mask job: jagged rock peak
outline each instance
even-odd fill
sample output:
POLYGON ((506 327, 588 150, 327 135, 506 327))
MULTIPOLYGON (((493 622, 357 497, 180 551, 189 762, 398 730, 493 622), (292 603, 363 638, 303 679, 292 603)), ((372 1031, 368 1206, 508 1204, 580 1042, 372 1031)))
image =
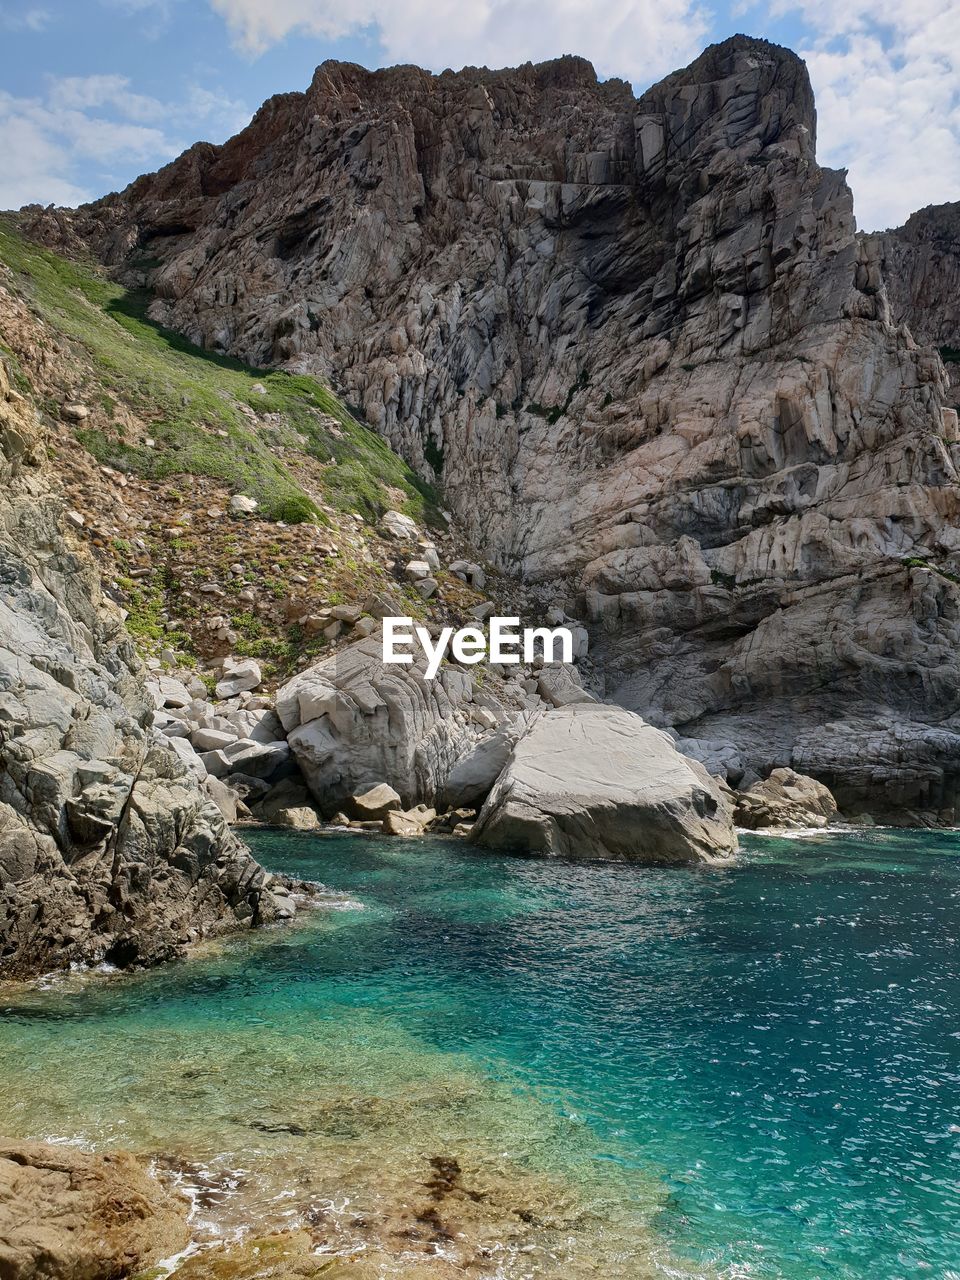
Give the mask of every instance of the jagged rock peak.
POLYGON ((372 69, 334 59, 327 60, 316 69, 307 97, 353 92, 369 97, 399 97, 426 89, 435 91, 470 90, 478 84, 539 91, 555 90, 596 91, 606 95, 612 91, 619 96, 634 95, 625 81, 614 78, 601 81, 589 59, 574 55, 565 55, 539 63, 526 62, 516 67, 493 69, 485 67, 468 66, 456 71, 448 69, 436 74, 412 64, 402 64, 384 68, 372 69))
POLYGON ((902 226, 891 233, 908 242, 915 244, 929 243, 948 248, 954 251, 960 250, 960 201, 925 206, 912 214, 902 226))

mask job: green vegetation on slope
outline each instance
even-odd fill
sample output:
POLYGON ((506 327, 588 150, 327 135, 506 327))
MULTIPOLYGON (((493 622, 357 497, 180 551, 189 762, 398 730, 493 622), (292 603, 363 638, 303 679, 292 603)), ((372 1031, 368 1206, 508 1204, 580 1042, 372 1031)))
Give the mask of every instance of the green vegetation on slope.
POLYGON ((407 495, 402 508, 416 519, 431 518, 435 495, 376 433, 356 420, 330 391, 312 377, 251 368, 234 359, 206 351, 147 319, 150 294, 125 290, 95 266, 75 263, 24 240, 10 218, 0 218, 0 260, 18 275, 18 285, 48 326, 86 349, 98 377, 100 407, 112 419, 117 397, 148 424, 153 445, 123 439, 123 427, 77 428, 80 441, 100 462, 156 480, 177 474, 205 475, 257 499, 265 517, 294 523, 323 517, 284 461, 283 451, 299 452, 325 464, 317 497, 336 509, 376 515, 392 504, 386 492, 388 485, 407 495))

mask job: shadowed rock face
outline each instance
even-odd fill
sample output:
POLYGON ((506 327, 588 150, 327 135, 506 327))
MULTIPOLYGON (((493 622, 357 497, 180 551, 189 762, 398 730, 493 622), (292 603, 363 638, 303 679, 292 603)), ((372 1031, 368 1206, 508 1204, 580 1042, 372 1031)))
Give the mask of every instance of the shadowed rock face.
POLYGON ((121 613, 103 598, 92 559, 64 533, 63 510, 51 488, 42 436, 30 405, 11 386, 0 362, 0 977, 22 977, 76 963, 110 961, 121 967, 151 964, 177 954, 185 943, 239 925, 272 918, 277 911, 266 874, 228 830, 219 810, 166 740, 150 726, 152 715, 132 643, 123 629, 121 613))
POLYGON ((837 795, 844 795, 844 750, 858 754, 848 793, 881 805, 913 741, 924 744, 922 779, 897 801, 896 810, 949 821, 958 802, 952 718, 960 709, 957 651, 958 498, 955 445, 943 435, 944 368, 891 318, 879 240, 855 235, 851 196, 842 174, 816 165, 814 104, 804 64, 791 53, 765 42, 735 36, 637 98, 621 81, 600 83, 579 58, 500 72, 472 69, 435 76, 408 66, 373 73, 333 62, 320 66, 308 91, 269 100, 246 130, 221 148, 198 144, 169 167, 74 215, 32 212, 29 229, 53 243, 85 244, 134 277, 149 260, 155 317, 215 349, 327 375, 425 475, 436 467, 458 521, 487 558, 531 579, 562 582, 595 626, 593 653, 605 663, 608 696, 677 732, 703 759, 722 759, 732 782, 785 765, 828 774, 837 795), (829 722, 829 761, 817 754, 829 722))
POLYGON ((901 228, 865 237, 875 242, 884 262, 884 273, 893 318, 899 323, 906 323, 919 341, 957 348, 960 337, 960 202, 925 207, 913 214, 901 228))

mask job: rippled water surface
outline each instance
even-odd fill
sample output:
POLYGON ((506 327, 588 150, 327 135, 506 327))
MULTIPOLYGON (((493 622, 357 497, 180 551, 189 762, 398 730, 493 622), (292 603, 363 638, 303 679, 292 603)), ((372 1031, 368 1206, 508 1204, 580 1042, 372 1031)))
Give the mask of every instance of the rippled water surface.
POLYGON ((376 1217, 400 1240, 436 1233, 436 1251, 452 1258, 458 1229, 503 1277, 683 1275, 861 1280, 960 1276, 960 837, 942 834, 878 832, 800 840, 752 840, 739 865, 726 871, 658 870, 490 857, 456 844, 255 833, 251 841, 262 861, 347 894, 354 904, 150 976, 60 982, 45 990, 5 996, 0 1036, 0 1107, 13 1133, 77 1139, 156 1153, 200 1187, 198 1217, 220 1232, 257 1222, 327 1221, 332 1248, 376 1217))

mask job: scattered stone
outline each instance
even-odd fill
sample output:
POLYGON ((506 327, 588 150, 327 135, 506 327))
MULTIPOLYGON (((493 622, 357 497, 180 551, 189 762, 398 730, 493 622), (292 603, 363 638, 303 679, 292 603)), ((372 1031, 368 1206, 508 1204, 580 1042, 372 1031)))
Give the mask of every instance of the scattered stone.
POLYGON ((61 415, 66 421, 75 422, 81 422, 86 420, 90 415, 90 411, 88 407, 80 403, 67 403, 62 406, 61 411, 61 415))
POLYGON ((756 782, 745 791, 736 794, 735 822, 738 826, 754 830, 774 828, 785 829, 801 829, 827 826, 837 815, 837 803, 828 788, 814 779, 796 772, 789 768, 778 768, 773 770, 766 780, 756 782))
POLYGON ((222 677, 218 682, 216 688, 217 699, 229 699, 242 692, 256 690, 262 683, 262 673, 258 662, 251 658, 228 658, 223 662, 222 677))
POLYGON ((485 584, 485 573, 481 566, 473 562, 461 559, 453 561, 449 566, 449 571, 476 590, 481 591, 485 584))
POLYGON ((374 593, 363 603, 363 612, 370 615, 374 619, 379 621, 385 617, 398 616, 403 616, 404 611, 400 602, 387 592, 374 593))
POLYGON ((165 708, 179 708, 188 707, 193 700, 191 693, 181 681, 169 676, 160 675, 147 678, 146 687, 157 709, 165 708))
POLYGON ((386 814, 382 821, 382 832, 386 835, 411 837, 422 835, 425 827, 415 818, 406 813, 398 811, 391 811, 386 814))
POLYGON ((229 772, 235 772, 250 777, 257 777, 268 779, 289 762, 290 748, 286 742, 276 742, 267 744, 241 739, 222 750, 229 764, 229 772))
POLYGON ((230 746, 237 741, 238 735, 234 732, 226 732, 213 729, 200 728, 195 730, 190 736, 194 747, 198 752, 216 751, 230 746))
POLYGON ((408 580, 414 583, 421 579, 429 577, 430 571, 430 567, 425 560, 410 560, 405 567, 405 574, 408 580))
POLYGON ((240 809, 241 801, 238 793, 215 776, 208 774, 204 780, 204 787, 207 793, 218 807, 223 817, 228 823, 235 824, 240 816, 240 809))
POLYGON ((301 806, 299 807, 278 809, 274 814, 273 821, 276 825, 302 831, 315 830, 320 826, 320 820, 315 810, 309 806, 301 806))
POLYGON ((400 795, 389 784, 380 784, 363 793, 350 798, 349 805, 352 815, 359 820, 382 820, 388 812, 403 809, 400 795))
POLYGON ((377 627, 377 623, 375 619, 371 617, 361 617, 357 622, 351 632, 350 638, 354 641, 365 638, 371 634, 377 627))
POLYGON ((520 729, 506 726, 484 737, 454 764, 447 777, 441 796, 442 804, 452 809, 481 803, 486 797, 506 765, 519 735, 520 729))
POLYGON ((405 541, 414 539, 417 534, 416 522, 408 516, 395 510, 387 510, 381 518, 380 525, 383 531, 390 537, 396 540, 405 541))
POLYGON ((338 620, 343 623, 351 625, 356 623, 360 617, 363 611, 361 606, 356 604, 339 604, 334 606, 330 610, 330 616, 338 620))
POLYGON ((257 500, 245 495, 239 494, 231 496, 229 505, 231 511, 235 514, 253 514, 258 508, 258 504, 257 500))
POLYGON ((543 665, 537 679, 536 689, 542 699, 552 707, 561 707, 577 703, 589 703, 597 700, 581 687, 579 676, 575 668, 561 663, 543 665))

